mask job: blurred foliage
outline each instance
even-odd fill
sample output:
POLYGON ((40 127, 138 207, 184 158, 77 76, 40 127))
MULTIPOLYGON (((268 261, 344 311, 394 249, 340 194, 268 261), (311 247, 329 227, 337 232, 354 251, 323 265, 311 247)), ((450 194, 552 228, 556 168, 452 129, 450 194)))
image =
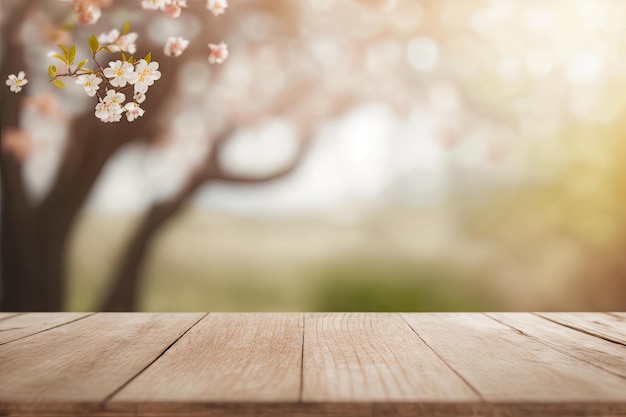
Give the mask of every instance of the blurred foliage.
POLYGON ((329 269, 319 279, 319 285, 316 291, 313 303, 313 311, 354 311, 379 312, 408 311, 412 312, 427 311, 476 311, 497 310, 501 308, 495 299, 477 285, 479 280, 467 276, 467 274, 444 265, 428 264, 402 267, 394 264, 361 263, 343 264, 329 269))
MULTIPOLYGON (((336 226, 303 228, 267 221, 267 227, 238 221, 190 225, 151 259, 141 308, 153 311, 165 310, 458 311, 529 309, 624 309, 626 289, 626 193, 626 94, 626 66, 624 62, 626 3, 619 0, 532 0, 420 1, 407 0, 311 1, 245 2, 251 9, 229 15, 233 45, 231 84, 227 83, 239 110, 247 103, 264 107, 267 101, 238 88, 246 77, 269 98, 285 89, 285 82, 312 72, 316 77, 316 94, 307 101, 331 102, 346 94, 356 101, 383 103, 394 117, 372 113, 388 121, 392 132, 376 156, 387 155, 377 168, 378 159, 359 159, 369 145, 364 139, 370 116, 364 117, 353 141, 343 146, 337 131, 329 131, 329 147, 313 183, 293 183, 290 195, 300 189, 322 201, 327 186, 329 199, 345 178, 345 195, 366 190, 372 201, 348 200, 379 221, 381 232, 343 233, 336 226), (397 204, 413 205, 403 222, 397 222, 397 213, 375 213, 374 207, 397 204), (423 202, 437 203, 441 218, 417 211, 423 202), (393 261, 379 255, 384 252, 398 257, 393 261), (343 161, 333 172, 332 160, 343 161)), ((72 309, 90 309, 90 295, 102 290, 104 281, 97 266, 73 271, 72 309)), ((207 92, 198 88, 193 99, 202 107, 207 92)), ((100 242, 91 241, 77 246, 97 248, 100 242)), ((258 198, 281 203, 260 193, 258 198)), ((93 249, 100 260, 104 251, 93 249)), ((223 201, 238 194, 224 194, 223 201)), ((86 255, 84 264, 95 262, 86 255)))
MULTIPOLYGON (((152 311, 352 311, 379 312, 404 311, 410 312, 429 311, 487 311, 502 310, 504 306, 493 292, 476 277, 469 276, 468 271, 459 271, 444 264, 424 263, 342 261, 303 275, 298 282, 296 277, 289 283, 262 278, 263 272, 234 268, 230 271, 225 271, 202 274, 189 273, 182 275, 159 274, 147 283, 143 296, 142 309, 152 311)), ((71 310, 89 310, 91 301, 84 294, 98 292, 98 282, 84 276, 73 289, 70 302, 71 310)))

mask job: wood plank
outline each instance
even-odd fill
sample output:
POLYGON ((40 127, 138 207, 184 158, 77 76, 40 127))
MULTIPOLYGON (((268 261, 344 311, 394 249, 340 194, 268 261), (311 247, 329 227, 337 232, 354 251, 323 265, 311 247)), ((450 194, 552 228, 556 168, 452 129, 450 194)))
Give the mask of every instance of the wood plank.
POLYGON ((99 408, 102 401, 145 368, 204 315, 199 313, 168 314, 128 313, 100 313, 42 333, 0 346, 0 414, 17 410, 30 411, 36 410, 77 412, 86 414, 99 408))
MULTIPOLYGON (((385 403, 418 402, 432 406, 423 408, 419 414, 415 407, 407 414, 397 415, 428 415, 435 412, 445 414, 453 408, 455 413, 468 414, 480 408, 480 397, 432 351, 397 314, 387 314, 344 313, 340 314, 307 314, 305 321, 304 359, 303 370, 303 402, 380 402, 385 403)), ((395 410, 402 413, 404 409, 395 410)))
POLYGON ((211 313, 196 325, 154 364, 113 397, 107 404, 108 409, 117 410, 132 409, 137 402, 137 409, 143 412, 164 412, 174 414, 206 410, 206 403, 267 402, 286 403, 297 402, 299 398, 303 331, 303 315, 298 313, 233 313, 227 314, 211 313))
POLYGON ((0 320, 3 320, 12 317, 16 316, 21 313, 1 313, 0 311, 0 320))
MULTIPOLYGON (((27 415, 112 417, 201 416, 222 417, 245 416, 299 417, 328 416, 340 417, 403 416, 626 416, 626 346, 578 331, 530 313, 440 314, 211 314, 201 320, 204 314, 119 314, 109 313, 90 316, 0 345, 0 415, 23 416, 27 415)), ((625 313, 568 314, 603 332, 619 330, 625 313), (588 324, 590 318, 610 325, 588 324)), ((30 328, 44 315, 23 321, 30 328)), ((3 319, 0 323, 13 321, 30 313, 3 319)))
POLYGON ((559 403, 567 409, 567 404, 580 404, 579 413, 584 415, 599 404, 608 410, 626 413, 626 380, 587 363, 575 359, 556 350, 547 348, 543 343, 479 313, 456 314, 450 313, 431 314, 406 314, 402 315, 413 328, 439 355, 480 393, 484 399, 503 407, 499 412, 511 415, 523 414, 524 407, 535 407, 532 415, 555 415, 549 404, 559 403))
POLYGON ((24 338, 50 329, 59 326, 69 323, 87 316, 91 313, 26 313, 3 319, 0 323, 0 345, 24 338))
POLYGON ((536 313, 537 315, 547 319, 598 337, 618 343, 626 345, 626 321, 616 316, 603 313, 536 313))
POLYGON ((593 336, 566 327, 529 313, 486 313, 491 317, 528 335, 553 348, 585 362, 592 364, 621 377, 626 378, 626 348, 593 336))

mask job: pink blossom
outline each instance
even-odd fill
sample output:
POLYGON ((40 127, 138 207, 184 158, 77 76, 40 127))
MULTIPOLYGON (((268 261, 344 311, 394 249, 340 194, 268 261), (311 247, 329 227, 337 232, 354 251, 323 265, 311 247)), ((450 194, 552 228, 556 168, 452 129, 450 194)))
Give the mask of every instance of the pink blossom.
POLYGON ((187 6, 186 0, 166 0, 165 4, 162 10, 163 10, 164 14, 169 17, 176 18, 180 16, 182 11, 182 8, 186 8, 187 6))
POLYGON ((189 45, 189 40, 185 39, 181 37, 169 37, 164 47, 164 54, 168 56, 176 56, 174 57, 180 56, 189 45))
POLYGON ((97 23, 100 18, 102 14, 101 8, 88 0, 74 1, 74 6, 77 13, 78 14, 77 19, 78 23, 82 25, 93 24, 97 23))
POLYGON ((219 44, 215 44, 209 43, 208 45, 210 52, 208 59, 209 63, 214 64, 221 64, 226 60, 229 55, 228 51, 227 46, 223 41, 219 44))

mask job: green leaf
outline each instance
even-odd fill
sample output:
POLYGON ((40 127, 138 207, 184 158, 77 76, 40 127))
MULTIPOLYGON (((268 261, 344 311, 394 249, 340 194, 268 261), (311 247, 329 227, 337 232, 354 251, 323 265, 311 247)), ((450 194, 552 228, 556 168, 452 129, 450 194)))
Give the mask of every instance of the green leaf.
POLYGON ((107 47, 109 46, 104 46, 106 47, 102 47, 98 49, 98 51, 102 51, 102 50, 106 51, 110 53, 112 53, 114 52, 107 47))
POLYGON ((88 42, 90 50, 91 50, 92 54, 93 55, 94 55, 98 52, 99 48, 99 42, 95 34, 92 34, 89 38, 88 42))
POLYGON ((149 63, 151 62, 151 52, 149 52, 145 57, 144 59, 149 63))
POLYGON ((48 73, 50 77, 50 78, 54 78, 56 74, 57 70, 56 66, 52 65, 51 64, 48 68, 48 73))
POLYGON ((124 35, 130 32, 131 26, 130 22, 126 22, 123 27, 122 34, 123 35, 124 35))
POLYGON ((70 63, 69 62, 69 49, 63 45, 59 44, 58 46, 61 48, 64 54, 66 62, 70 63))
POLYGON ((124 52, 121 52, 122 61, 126 61, 128 60, 127 57, 124 52))
POLYGON ((68 57, 69 64, 72 65, 74 61, 76 54, 76 46, 74 45, 72 45, 69 50, 68 57))
POLYGON ((52 82, 56 87, 61 89, 65 89, 65 87, 64 83, 60 80, 58 79, 54 79, 52 82))
POLYGON ((135 59, 134 60, 134 56, 131 55, 128 59, 128 62, 132 64, 133 64, 135 59))
POLYGON ((61 29, 65 31, 69 31, 73 30, 75 26, 74 23, 66 23, 61 26, 61 29))
POLYGON ((85 59, 79 62, 76 71, 80 70, 88 63, 88 59, 85 59))
POLYGON ((66 64, 68 64, 67 60, 63 57, 57 54, 53 54, 52 57, 57 59, 66 64))

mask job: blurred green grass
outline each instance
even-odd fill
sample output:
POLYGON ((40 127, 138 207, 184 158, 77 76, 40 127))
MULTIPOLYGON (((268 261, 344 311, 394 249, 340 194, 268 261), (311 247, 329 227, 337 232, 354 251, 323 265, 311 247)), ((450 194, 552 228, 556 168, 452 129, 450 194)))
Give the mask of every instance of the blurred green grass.
POLYGON ((468 278, 463 273, 441 265, 424 264, 397 266, 398 265, 352 263, 354 264, 337 265, 328 269, 318 280, 312 307, 316 311, 357 311, 380 312, 407 311, 413 312, 428 311, 480 311, 500 309, 494 297, 482 288, 468 285, 468 278))
MULTIPOLYGON (((471 245, 467 262, 453 261, 451 256, 462 256, 464 249, 454 255, 445 250, 445 239, 427 232, 428 223, 433 224, 433 215, 416 216, 413 212, 401 216, 394 212, 390 225, 358 226, 300 222, 268 222, 189 211, 163 229, 150 251, 142 285, 140 311, 470 311, 505 310, 512 308, 489 280, 488 264, 475 257, 476 247, 471 245), (442 247, 440 254, 420 256, 420 251, 432 251, 433 243, 442 247)), ((72 245, 70 260, 69 311, 90 311, 96 308, 99 299, 105 292, 111 272, 136 219, 128 216, 107 217, 92 214, 82 219, 72 245)))

